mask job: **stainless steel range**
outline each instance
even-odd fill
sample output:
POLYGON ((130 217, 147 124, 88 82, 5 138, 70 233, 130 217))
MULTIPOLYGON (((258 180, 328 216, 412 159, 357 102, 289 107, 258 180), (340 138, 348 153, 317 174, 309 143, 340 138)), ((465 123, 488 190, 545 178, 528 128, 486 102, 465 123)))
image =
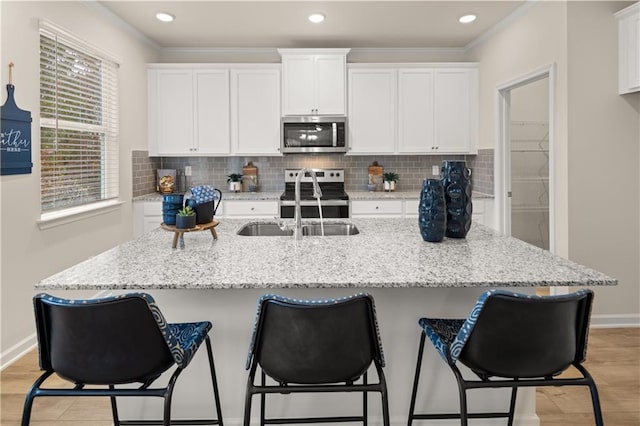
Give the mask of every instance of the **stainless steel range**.
MULTIPOLYGON (((319 184, 322 192, 321 203, 323 218, 349 218, 349 198, 344 189, 344 170, 340 169, 314 169, 319 184)), ((302 218, 318 218, 319 216, 317 199, 313 198, 313 182, 310 173, 307 172, 301 179, 300 186, 300 198, 302 218)), ((294 218, 295 194, 295 181, 299 170, 288 170, 285 170, 285 190, 280 198, 280 214, 281 218, 294 218)))

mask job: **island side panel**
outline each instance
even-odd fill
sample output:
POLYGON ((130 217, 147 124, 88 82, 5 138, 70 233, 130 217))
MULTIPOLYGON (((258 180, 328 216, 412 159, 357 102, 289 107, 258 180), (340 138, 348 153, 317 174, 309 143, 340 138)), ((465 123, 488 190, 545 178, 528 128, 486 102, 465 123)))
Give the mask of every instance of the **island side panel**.
MULTIPOLYGON (((274 290, 265 288, 238 290, 150 290, 169 322, 183 322, 209 320, 214 324, 211 334, 219 383, 224 421, 230 425, 240 425, 243 413, 247 373, 244 367, 254 321, 257 301, 263 294, 274 293, 301 299, 323 299, 340 297, 358 293, 357 289, 282 289, 274 290)), ((391 424, 406 425, 407 416, 420 333, 417 321, 422 316, 454 318, 463 318, 467 316, 477 298, 486 289, 474 288, 434 288, 424 289, 387 288, 362 290, 374 296, 386 363, 385 372, 389 393, 391 424)), ((423 412, 459 412, 458 393, 453 374, 429 343, 424 354, 420 389, 416 409, 423 412)), ((174 395, 173 414, 176 419, 198 416, 204 417, 213 415, 212 395, 204 349, 200 351, 178 381, 174 395)), ((269 396, 267 416, 279 416, 354 415, 361 406, 361 396, 357 394, 269 396)), ((505 390, 469 391, 469 407, 474 411, 504 410, 508 407, 509 393, 505 390)), ((148 419, 156 417, 161 413, 161 402, 148 398, 121 402, 123 418, 142 417, 148 419)), ((519 390, 517 413, 518 425, 537 426, 539 421, 535 413, 535 389, 519 390)), ((369 412, 371 424, 381 424, 380 397, 372 392, 369 398, 369 412)), ((259 397, 255 396, 252 414, 257 423, 259 397)), ((449 421, 437 422, 433 426, 456 424, 449 421)), ((481 422, 477 425, 491 425, 490 421, 481 422)), ((534 292, 532 288, 518 291, 534 292)), ((376 379, 373 370, 370 381, 376 379)))

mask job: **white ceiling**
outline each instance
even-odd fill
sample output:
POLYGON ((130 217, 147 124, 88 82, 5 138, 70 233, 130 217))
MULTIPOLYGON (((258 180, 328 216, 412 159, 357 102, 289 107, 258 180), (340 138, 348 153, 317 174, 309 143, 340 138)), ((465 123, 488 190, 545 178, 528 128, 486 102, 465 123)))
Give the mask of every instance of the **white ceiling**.
POLYGON ((269 47, 292 48, 319 47, 384 48, 463 48, 525 3, 523 1, 300 1, 120 1, 107 0, 100 3, 162 48, 264 48, 269 47), (312 11, 326 14, 326 21, 320 24, 311 24, 306 18, 312 11), (177 18, 171 23, 163 23, 155 19, 155 14, 161 11, 171 13, 177 18), (472 12, 479 17, 474 23, 465 25, 458 23, 458 17, 472 12))

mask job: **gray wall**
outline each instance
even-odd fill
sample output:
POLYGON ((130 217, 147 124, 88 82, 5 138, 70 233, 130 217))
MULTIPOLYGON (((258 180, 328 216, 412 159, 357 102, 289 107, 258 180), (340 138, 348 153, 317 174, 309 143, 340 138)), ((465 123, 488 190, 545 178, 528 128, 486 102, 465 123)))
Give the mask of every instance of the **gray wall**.
POLYGON ((597 288, 595 310, 599 323, 637 323, 640 316, 640 299, 638 291, 640 233, 638 229, 638 208, 640 201, 638 148, 640 144, 638 94, 621 96, 617 94, 617 30, 613 13, 629 4, 625 2, 594 1, 590 2, 537 2, 524 14, 517 19, 504 25, 482 43, 471 50, 469 59, 480 62, 480 132, 479 147, 496 147, 496 88, 542 67, 553 65, 555 72, 554 122, 555 126, 555 167, 552 171, 555 181, 555 199, 556 253, 604 272, 618 279, 619 285, 613 288, 597 288))
MULTIPOLYGON (((131 189, 131 149, 146 148, 146 63, 157 60, 156 52, 122 30, 118 25, 107 20, 94 7, 83 2, 23 2, 1 1, 1 69, 4 74, 9 61, 15 63, 13 77, 16 88, 16 102, 22 108, 32 112, 32 148, 33 174, 1 176, 1 236, 1 325, 1 365, 32 345, 35 331, 31 298, 35 293, 33 286, 39 280, 130 239, 132 234, 131 189), (40 218, 39 115, 39 18, 45 18, 92 44, 98 46, 122 59, 120 70, 120 198, 126 202, 114 211, 97 216, 87 217, 46 230, 41 230, 37 223, 40 218)), ((63 292, 67 297, 87 297, 93 295, 87 292, 63 292)), ((3 83, 9 82, 7 76, 2 74, 3 83)))
POLYGON ((610 321, 615 322, 618 316, 640 312, 640 298, 638 265, 640 261, 640 244, 638 227, 640 188, 639 164, 640 138, 640 93, 617 95, 617 26, 613 13, 623 8, 627 2, 568 2, 568 120, 569 218, 569 258, 590 266, 619 279, 619 285, 615 288, 598 289, 596 296, 598 312, 613 315, 610 321))

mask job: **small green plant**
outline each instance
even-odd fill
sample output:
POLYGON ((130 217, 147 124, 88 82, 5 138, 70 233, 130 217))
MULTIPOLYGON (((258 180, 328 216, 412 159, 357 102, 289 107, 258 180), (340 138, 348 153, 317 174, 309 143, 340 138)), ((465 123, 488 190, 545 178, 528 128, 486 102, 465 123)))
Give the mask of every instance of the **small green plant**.
POLYGON ((227 182, 239 182, 241 179, 243 175, 242 174, 232 173, 233 174, 229 174, 228 177, 227 182))
POLYGON ((177 215, 180 216, 191 216, 196 214, 194 210, 193 210, 191 206, 186 206, 178 211, 177 215))
POLYGON ((397 173, 393 172, 384 172, 383 175, 383 180, 386 181, 390 182, 392 181, 396 182, 399 181, 399 176, 397 173))

